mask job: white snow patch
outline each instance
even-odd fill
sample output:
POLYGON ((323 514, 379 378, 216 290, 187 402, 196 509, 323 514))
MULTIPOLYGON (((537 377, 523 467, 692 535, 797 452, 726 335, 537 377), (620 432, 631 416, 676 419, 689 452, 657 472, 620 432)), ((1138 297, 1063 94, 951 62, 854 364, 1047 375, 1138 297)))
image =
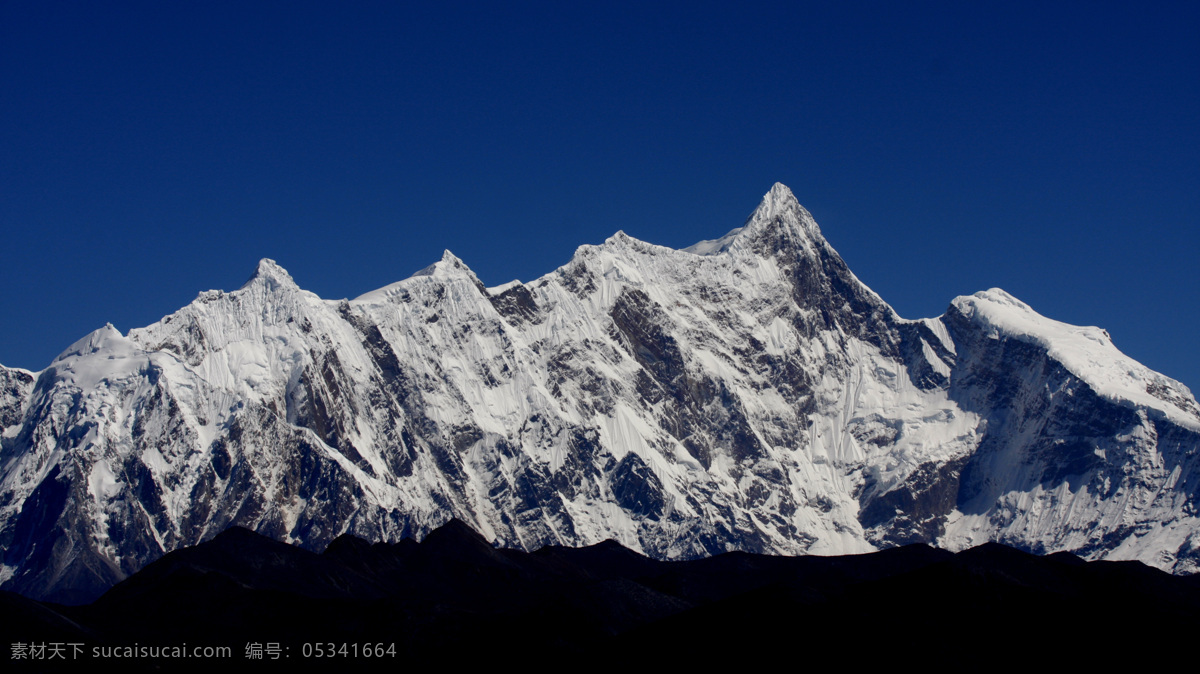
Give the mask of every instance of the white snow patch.
POLYGON ((521 280, 514 280, 492 287, 488 287, 487 290, 490 295, 495 296, 503 293, 515 287, 523 285, 521 280))
POLYGON ((718 239, 704 240, 682 249, 682 251, 696 255, 707 256, 719 254, 727 251, 733 240, 743 231, 744 227, 737 227, 718 239))
POLYGON ((117 479, 107 460, 98 460, 93 465, 89 477, 89 491, 96 501, 107 501, 118 495, 121 490, 121 484, 117 479))

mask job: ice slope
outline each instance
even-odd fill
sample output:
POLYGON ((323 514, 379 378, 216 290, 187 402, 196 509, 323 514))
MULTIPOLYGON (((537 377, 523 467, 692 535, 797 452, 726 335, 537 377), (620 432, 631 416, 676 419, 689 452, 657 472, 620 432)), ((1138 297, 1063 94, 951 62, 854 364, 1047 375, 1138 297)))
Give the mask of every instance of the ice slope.
POLYGON ((317 550, 344 531, 375 540, 421 536, 453 515, 500 544, 532 549, 551 543, 577 545, 611 539, 659 558, 684 558, 736 549, 782 554, 842 554, 913 541, 935 542, 953 548, 993 539, 1035 550, 1074 549, 1092 558, 1132 556, 1178 572, 1196 567, 1195 475, 1200 419, 1188 389, 1121 356, 1100 331, 1051 322, 997 289, 954 301, 942 318, 904 321, 852 274, 787 188, 777 183, 743 225, 719 239, 676 251, 617 234, 599 245, 581 247, 566 265, 535 281, 487 288, 452 253, 412 277, 351 300, 327 301, 300 289, 283 268, 265 259, 242 289, 207 292, 163 321, 122 335, 110 325, 74 344, 40 374, 0 369, 0 539, 3 587, 58 600, 81 600, 170 550, 207 539, 234 523, 317 550))

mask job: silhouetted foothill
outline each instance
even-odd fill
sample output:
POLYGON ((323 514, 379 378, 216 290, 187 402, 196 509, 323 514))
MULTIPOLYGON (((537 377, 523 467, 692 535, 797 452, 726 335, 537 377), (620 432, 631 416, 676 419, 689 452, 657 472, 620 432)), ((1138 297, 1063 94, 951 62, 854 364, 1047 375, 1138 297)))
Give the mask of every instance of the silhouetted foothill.
POLYGON ((515 648, 542 657, 584 657, 595 663, 699 664, 714 657, 693 644, 698 633, 737 647, 737 660, 745 664, 774 663, 772 644, 790 643, 799 634, 820 649, 855 649, 870 643, 917 643, 935 633, 939 643, 926 647, 936 656, 968 656, 983 644, 1009 643, 1057 663, 1099 663, 1097 651, 1066 654, 1020 635, 1058 633, 1081 615, 1127 636, 1180 637, 1194 630, 1200 610, 1200 586, 1193 577, 1175 577, 1136 562, 1089 562, 1062 554, 1041 557, 991 543, 955 554, 920 544, 860 555, 836 557, 782 557, 736 552, 690 561, 655 561, 610 541, 582 548, 550 546, 532 553, 494 548, 462 521, 451 520, 420 542, 376 543, 342 535, 321 554, 282 544, 243 529, 230 529, 208 542, 168 554, 86 606, 62 607, 3 593, 5 632, 23 640, 60 639, 103 644, 242 643, 271 640, 297 653, 314 642, 396 644, 396 659, 353 663, 370 669, 439 664, 452 653, 455 660, 482 665, 515 648))

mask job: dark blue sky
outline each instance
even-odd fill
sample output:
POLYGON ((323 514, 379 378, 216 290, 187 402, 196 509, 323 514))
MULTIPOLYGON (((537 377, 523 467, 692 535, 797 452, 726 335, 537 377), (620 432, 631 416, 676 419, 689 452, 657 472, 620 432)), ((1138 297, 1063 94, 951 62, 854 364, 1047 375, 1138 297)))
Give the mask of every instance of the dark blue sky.
POLYGON ((0 4, 0 223, 3 233, 0 363, 39 370, 72 341, 109 321, 123 331, 153 322, 211 288, 236 289, 263 256, 275 258, 305 288, 327 298, 352 297, 407 276, 452 249, 488 284, 535 278, 568 261, 577 245, 599 242, 619 229, 651 243, 681 247, 737 227, 775 180, 789 184, 857 275, 907 318, 937 316, 955 296, 999 285, 1056 320, 1106 327, 1124 352, 1193 387, 1199 387, 1200 279, 1200 7, 1193 3, 857 3, 817 4, 611 3, 583 9, 560 3, 261 3, 67 3, 14 1, 0 4))

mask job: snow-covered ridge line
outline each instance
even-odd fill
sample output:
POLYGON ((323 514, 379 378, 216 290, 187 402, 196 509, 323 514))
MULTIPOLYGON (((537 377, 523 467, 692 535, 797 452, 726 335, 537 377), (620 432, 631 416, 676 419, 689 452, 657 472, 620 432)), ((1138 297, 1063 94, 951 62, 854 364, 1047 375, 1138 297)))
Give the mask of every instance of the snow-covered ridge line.
POLYGON ((1173 421, 1193 430, 1200 431, 1200 410, 1187 387, 1175 380, 1153 371, 1119 351, 1106 330, 1090 326, 1075 326, 1044 317, 1027 305, 1001 289, 995 288, 954 299, 951 305, 992 335, 1031 341, 1046 349, 1049 355, 1092 386, 1097 393, 1112 400, 1160 411, 1173 421), (1157 388, 1176 390, 1182 395, 1166 400, 1150 393, 1157 388))

